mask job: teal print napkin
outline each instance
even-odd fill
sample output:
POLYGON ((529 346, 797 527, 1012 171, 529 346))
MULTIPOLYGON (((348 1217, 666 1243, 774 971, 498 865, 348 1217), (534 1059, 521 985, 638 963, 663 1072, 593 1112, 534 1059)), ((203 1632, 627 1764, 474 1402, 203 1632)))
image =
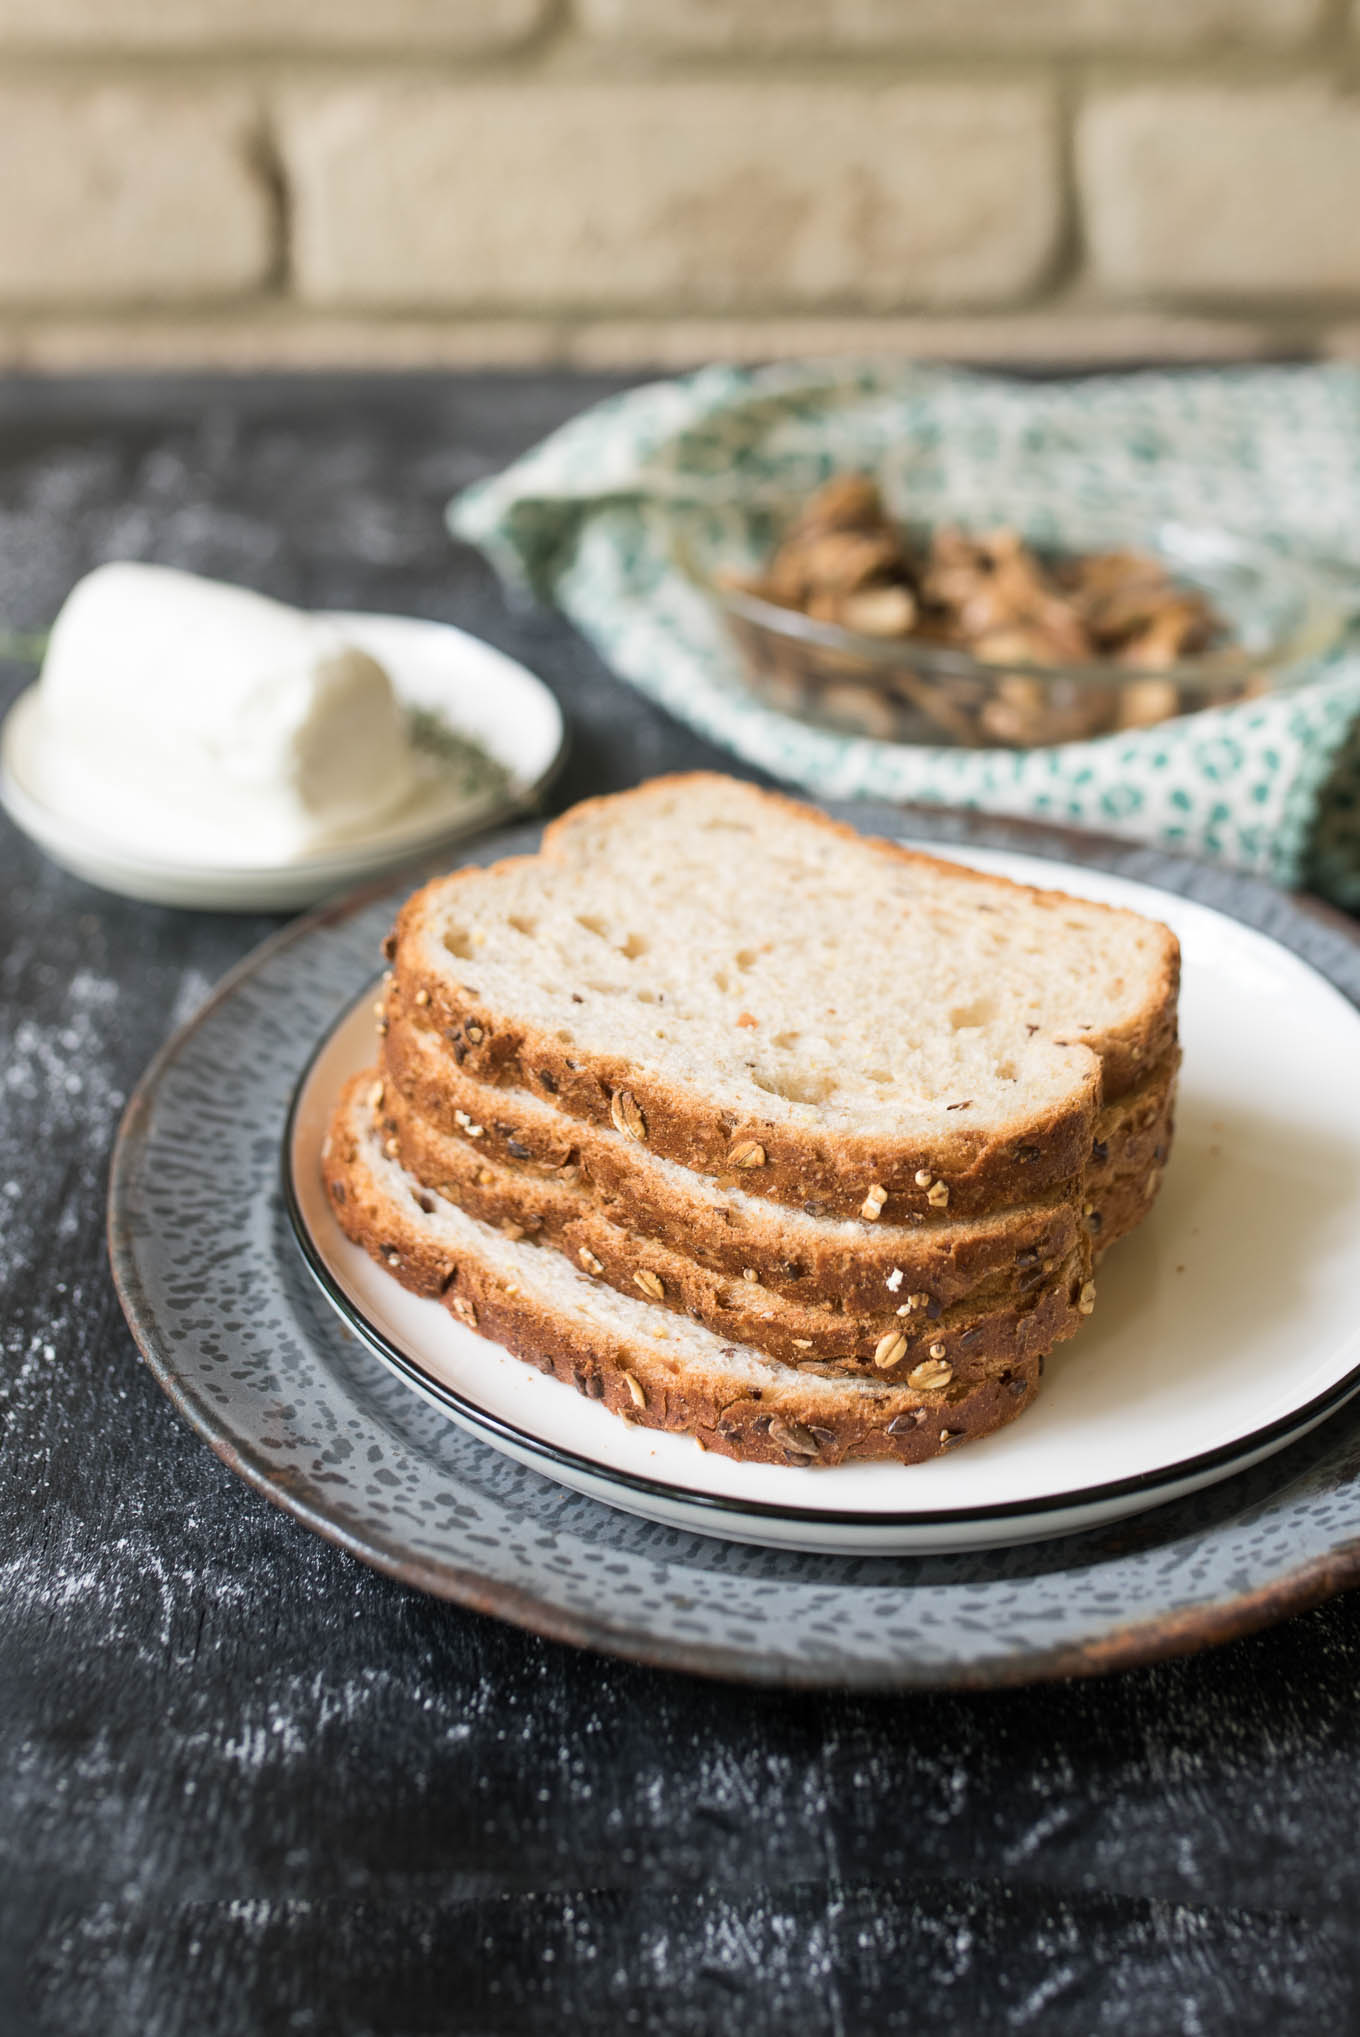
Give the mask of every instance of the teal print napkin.
POLYGON ((632 390, 591 408, 502 473, 467 490, 449 509, 452 532, 484 548, 509 586, 557 604, 620 675, 705 736, 781 779, 827 797, 932 802, 1078 824, 1180 849, 1360 907, 1360 646, 1336 649, 1288 691, 1137 731, 1027 752, 909 746, 815 729, 760 702, 748 691, 718 615, 674 563, 675 515, 719 504, 737 488, 797 499, 834 471, 896 459, 916 519, 1009 521, 1062 547, 1090 546, 1093 530, 1174 522, 1226 531, 1324 567, 1349 599, 1360 586, 1360 372, 1344 366, 1143 373, 1037 384, 897 363, 812 362, 751 370, 722 366, 632 390))

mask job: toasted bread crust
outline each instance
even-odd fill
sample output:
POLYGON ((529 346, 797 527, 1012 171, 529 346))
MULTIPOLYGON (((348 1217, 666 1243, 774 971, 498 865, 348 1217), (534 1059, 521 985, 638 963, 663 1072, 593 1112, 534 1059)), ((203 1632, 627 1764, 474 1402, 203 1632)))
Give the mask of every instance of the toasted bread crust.
POLYGON ((698 1378, 643 1337, 623 1337, 586 1325, 504 1277, 475 1251, 461 1250, 456 1263, 423 1233, 416 1203, 398 1204, 373 1173, 355 1111, 369 1076, 350 1084, 336 1112, 323 1165, 326 1190, 341 1229, 413 1292, 439 1299, 478 1332, 624 1418, 653 1429, 692 1434, 707 1448, 736 1459, 812 1468, 865 1459, 917 1463, 992 1432, 1019 1414, 1033 1400, 1042 1369, 1042 1352, 1027 1345, 990 1375, 973 1383, 953 1382, 935 1393, 885 1385, 870 1393, 849 1382, 843 1396, 823 1391, 814 1396, 792 1368, 771 1364, 769 1386, 698 1378))
POLYGON ((1080 1294, 1092 1264, 1086 1227, 1073 1219, 1062 1257, 1042 1256, 1034 1246, 980 1289, 949 1306, 900 1282, 895 1294, 880 1286, 869 1312, 795 1299, 767 1290, 751 1268, 732 1276, 715 1273, 680 1250, 631 1229, 620 1206, 607 1210, 573 1184, 496 1164, 466 1142, 428 1134, 375 1075, 369 1097, 384 1093, 373 1120, 387 1155, 427 1189, 482 1222, 552 1246, 615 1290, 696 1319, 719 1336, 800 1367, 903 1379, 925 1361, 946 1361, 959 1379, 976 1379, 1014 1348, 1023 1321, 1025 1338, 1049 1347, 1078 1327, 1080 1294))

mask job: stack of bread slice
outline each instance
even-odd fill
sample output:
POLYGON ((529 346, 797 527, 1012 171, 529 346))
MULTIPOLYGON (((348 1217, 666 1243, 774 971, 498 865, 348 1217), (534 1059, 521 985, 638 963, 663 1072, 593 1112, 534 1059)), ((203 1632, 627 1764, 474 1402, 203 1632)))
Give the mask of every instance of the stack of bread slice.
POLYGON ((1150 1208, 1170 1144, 1177 1068, 1178 944, 1166 928, 1135 914, 1002 880, 862 836, 799 804, 720 776, 695 774, 580 805, 549 827, 538 855, 457 872, 422 888, 399 913, 378 1009, 379 1059, 341 1097, 325 1152, 325 1184, 341 1226, 412 1290, 442 1299, 465 1323, 635 1423, 693 1434, 704 1446, 744 1459, 810 1466, 879 1457, 914 1463, 994 1430, 1033 1401, 1047 1352, 1076 1332, 1095 1305, 1094 1263, 1150 1208))

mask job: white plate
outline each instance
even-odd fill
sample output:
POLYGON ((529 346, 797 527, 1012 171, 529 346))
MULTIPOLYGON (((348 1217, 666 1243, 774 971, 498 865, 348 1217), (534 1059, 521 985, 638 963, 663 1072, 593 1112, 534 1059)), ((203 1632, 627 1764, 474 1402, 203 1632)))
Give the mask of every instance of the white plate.
POLYGON ((1153 1216, 1101 1266, 1097 1310, 1078 1336, 1049 1357, 1042 1394, 1018 1422, 959 1452, 914 1468, 881 1463, 816 1469, 739 1464, 700 1449, 691 1439, 635 1428, 468 1331, 437 1303, 415 1299, 339 1232, 321 1189, 319 1148, 334 1096, 374 1050, 369 990, 322 1045, 297 1091, 286 1158, 296 1225, 311 1267, 336 1307, 382 1359, 451 1417, 550 1478, 653 1520, 728 1538, 822 1552, 885 1554, 993 1546, 1091 1528, 1208 1485, 1267 1456, 1312 1428, 1360 1385, 1360 1015, 1332 985, 1271 939, 1199 904, 1105 874, 1010 853, 965 852, 958 861, 1148 913, 1169 922, 1183 942, 1182 1028, 1185 1054, 1175 1146, 1153 1216))
POLYGON ((293 910, 400 865, 531 805, 562 760, 565 726, 556 700, 540 680, 511 658, 452 625, 413 618, 340 612, 328 616, 384 666, 402 703, 434 715, 453 731, 478 743, 505 770, 506 784, 470 797, 450 774, 430 770, 413 800, 373 829, 306 859, 284 865, 230 865, 156 858, 90 829, 78 815, 61 809, 46 793, 43 744, 36 683, 17 698, 0 731, 0 801, 18 826, 65 868, 101 887, 153 903, 230 911, 293 910))

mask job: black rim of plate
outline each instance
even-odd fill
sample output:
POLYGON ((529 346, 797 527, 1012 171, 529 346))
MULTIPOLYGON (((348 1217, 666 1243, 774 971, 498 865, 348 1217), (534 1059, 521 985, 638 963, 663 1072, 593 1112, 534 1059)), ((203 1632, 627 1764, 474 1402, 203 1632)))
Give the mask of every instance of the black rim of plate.
POLYGON ((544 1461, 638 1495, 726 1517, 778 1521, 791 1526, 854 1529, 911 1530, 984 1525, 1046 1516, 1142 1496, 1148 1510, 1174 1496, 1186 1480, 1213 1482, 1215 1472, 1227 1478, 1249 1456, 1272 1453, 1337 1411, 1360 1390, 1360 1362, 1324 1392, 1289 1414, 1234 1441, 1144 1474, 1031 1500, 926 1512, 808 1508, 717 1494, 617 1468, 547 1440, 481 1407, 477 1401, 431 1376, 415 1358, 370 1321, 337 1281, 307 1225, 296 1190, 292 1160, 297 1115, 319 1060, 359 1005, 371 1000, 376 974, 348 1005, 314 1047, 295 1084, 284 1125, 281 1155, 281 1191, 292 1231, 308 1271, 339 1316, 397 1374, 472 1429, 544 1461))

